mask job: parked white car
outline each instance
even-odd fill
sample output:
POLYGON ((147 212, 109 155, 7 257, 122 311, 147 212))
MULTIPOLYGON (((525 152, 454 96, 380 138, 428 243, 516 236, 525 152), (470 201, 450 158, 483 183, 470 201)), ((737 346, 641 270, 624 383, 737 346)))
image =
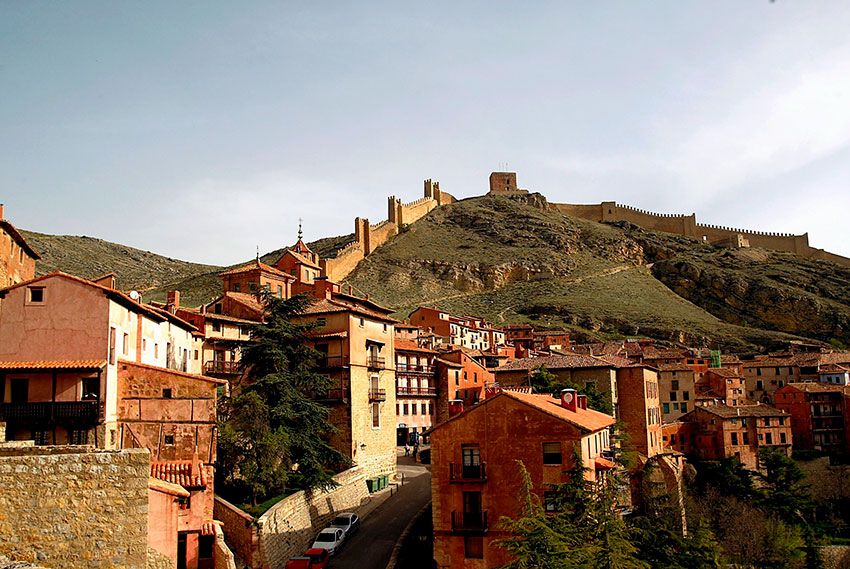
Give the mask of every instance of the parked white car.
POLYGON ((339 528, 343 530, 345 535, 346 540, 356 533, 360 526, 360 519, 355 513, 349 512, 344 512, 337 515, 331 523, 331 528, 339 528))
POLYGON ((345 538, 345 533, 342 529, 335 527, 329 527, 324 529, 319 533, 310 548, 325 549, 332 555, 340 548, 345 538))

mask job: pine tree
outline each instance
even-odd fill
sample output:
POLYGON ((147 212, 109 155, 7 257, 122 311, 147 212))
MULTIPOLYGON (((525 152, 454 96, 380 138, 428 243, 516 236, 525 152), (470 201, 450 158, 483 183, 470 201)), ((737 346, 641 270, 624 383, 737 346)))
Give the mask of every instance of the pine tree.
POLYGON ((307 335, 314 325, 298 321, 312 300, 302 295, 286 299, 280 299, 267 294, 263 298, 266 310, 266 321, 251 328, 251 341, 243 348, 241 361, 245 374, 245 382, 235 388, 233 399, 224 399, 220 407, 220 435, 219 456, 224 486, 236 491, 240 486, 248 488, 253 502, 282 491, 283 485, 303 489, 327 488, 333 486, 333 472, 346 464, 346 459, 326 441, 334 429, 328 419, 330 410, 313 399, 313 395, 328 390, 331 380, 316 372, 316 363, 321 354, 312 348, 307 335))

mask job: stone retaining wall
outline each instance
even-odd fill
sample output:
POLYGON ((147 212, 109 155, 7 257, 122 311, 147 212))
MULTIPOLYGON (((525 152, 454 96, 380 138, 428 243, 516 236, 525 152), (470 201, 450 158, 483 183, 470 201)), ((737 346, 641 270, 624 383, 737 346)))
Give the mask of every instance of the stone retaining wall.
POLYGON ((370 499, 363 468, 358 466, 343 472, 334 477, 338 486, 327 492, 308 493, 301 491, 287 497, 276 504, 257 520, 220 498, 216 498, 215 518, 224 523, 224 532, 227 543, 241 561, 254 569, 275 569, 283 567, 288 558, 299 555, 308 548, 317 533, 329 523, 338 512, 355 511, 370 499))
POLYGON ((146 448, 118 451, 96 451, 93 447, 30 447, 0 448, 0 553, 19 561, 35 562, 49 568, 67 568, 71 559, 76 567, 101 568, 145 569, 147 562, 147 535, 149 452, 146 448))

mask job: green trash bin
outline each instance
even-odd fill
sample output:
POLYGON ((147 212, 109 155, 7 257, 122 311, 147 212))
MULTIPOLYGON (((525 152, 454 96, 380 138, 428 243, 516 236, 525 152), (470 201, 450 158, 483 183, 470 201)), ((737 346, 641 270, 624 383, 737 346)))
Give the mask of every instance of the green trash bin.
POLYGON ((380 476, 378 477, 379 489, 381 489, 381 490, 385 488, 385 481, 383 476, 380 476))
POLYGON ((366 480, 367 488, 369 493, 373 493, 376 489, 374 485, 374 479, 368 479, 366 480))
POLYGON ((384 475, 383 478, 383 483, 384 487, 387 487, 389 484, 389 475, 384 475))

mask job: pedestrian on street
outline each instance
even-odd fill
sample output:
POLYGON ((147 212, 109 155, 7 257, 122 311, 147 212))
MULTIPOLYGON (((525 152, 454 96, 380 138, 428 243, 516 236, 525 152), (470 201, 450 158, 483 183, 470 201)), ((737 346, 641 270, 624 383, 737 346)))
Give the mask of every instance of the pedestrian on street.
POLYGON ((404 445, 404 449, 405 455, 406 457, 410 455, 410 448, 407 443, 404 445))
POLYGON ((416 460, 419 448, 419 447, 418 443, 415 443, 413 447, 413 455, 414 461, 416 460))

